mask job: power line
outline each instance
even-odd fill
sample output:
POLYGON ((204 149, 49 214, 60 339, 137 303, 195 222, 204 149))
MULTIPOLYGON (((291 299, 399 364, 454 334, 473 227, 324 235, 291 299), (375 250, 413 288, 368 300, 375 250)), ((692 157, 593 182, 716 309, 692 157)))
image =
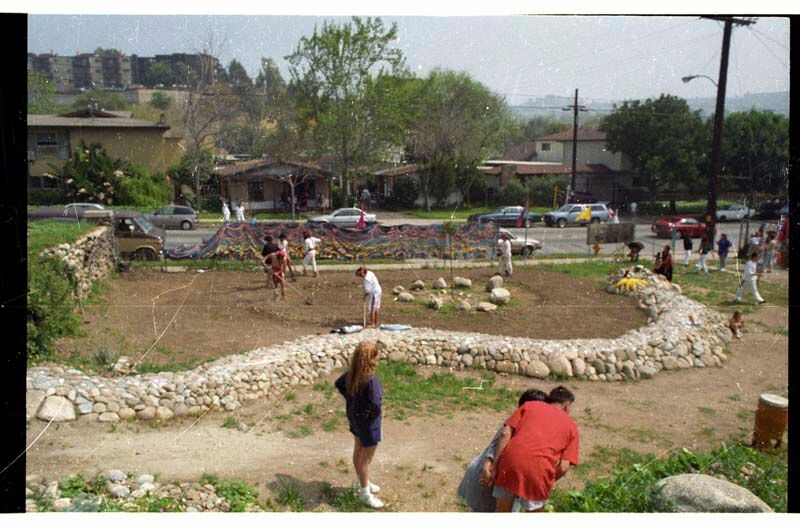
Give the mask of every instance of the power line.
POLYGON ((781 64, 784 68, 788 68, 788 66, 775 54, 757 34, 753 33, 754 38, 763 46, 765 50, 781 64))
POLYGON ((746 28, 752 32, 757 33, 763 37, 780 46, 786 50, 788 51, 789 50, 788 46, 787 46, 780 42, 774 39, 767 34, 749 26, 746 28))

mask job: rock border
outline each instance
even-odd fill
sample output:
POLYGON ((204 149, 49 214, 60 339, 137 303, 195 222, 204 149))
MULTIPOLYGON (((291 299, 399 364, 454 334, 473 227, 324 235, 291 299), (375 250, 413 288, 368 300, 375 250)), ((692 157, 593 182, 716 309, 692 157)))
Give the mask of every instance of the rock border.
POLYGON ((360 340, 379 342, 382 357, 397 361, 459 369, 480 368, 507 374, 517 374, 535 378, 575 378, 596 381, 618 381, 650 378, 662 370, 717 367, 726 362, 725 346, 732 340, 725 319, 720 313, 682 295, 679 287, 641 267, 617 270, 608 277, 607 291, 635 297, 639 305, 648 315, 649 323, 613 339, 544 340, 422 328, 399 332, 368 330, 349 335, 334 334, 310 336, 210 362, 188 371, 125 375, 120 377, 89 376, 78 370, 59 366, 38 366, 27 371, 27 419, 38 418, 45 421, 88 421, 115 422, 126 419, 165 420, 188 415, 199 415, 210 409, 233 411, 246 401, 279 396, 294 386, 311 384, 317 379, 345 366, 354 347, 360 340), (626 276, 645 280, 643 286, 628 292, 616 287, 618 280, 626 276))

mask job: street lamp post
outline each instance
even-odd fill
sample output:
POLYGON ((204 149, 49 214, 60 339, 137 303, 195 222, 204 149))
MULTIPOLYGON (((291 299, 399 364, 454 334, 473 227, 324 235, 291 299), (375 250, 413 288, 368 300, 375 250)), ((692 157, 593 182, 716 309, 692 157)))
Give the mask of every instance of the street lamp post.
POLYGON ((714 79, 707 75, 703 74, 692 74, 694 75, 690 75, 682 77, 681 80, 685 83, 687 83, 694 79, 702 77, 703 78, 707 79, 712 82, 715 86, 718 86, 717 82, 714 79))

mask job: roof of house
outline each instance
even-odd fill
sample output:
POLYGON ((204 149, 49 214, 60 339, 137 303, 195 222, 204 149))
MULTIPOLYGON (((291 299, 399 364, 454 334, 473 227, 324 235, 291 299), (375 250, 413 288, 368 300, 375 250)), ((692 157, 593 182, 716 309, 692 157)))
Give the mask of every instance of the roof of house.
MULTIPOLYGON (((554 164, 524 164, 516 165, 515 174, 524 176, 531 175, 560 174, 570 174, 572 169, 570 164, 554 164)), ((588 174, 609 174, 615 172, 603 164, 576 164, 576 173, 588 174)), ((503 166, 499 166, 489 167, 483 166, 478 168, 483 174, 497 175, 502 173, 503 166)))
POLYGON ((225 177, 230 177, 266 168, 273 165, 290 165, 322 172, 326 172, 316 164, 308 162, 302 162, 286 161, 275 159, 255 159, 222 165, 215 168, 215 172, 218 176, 225 177))
POLYGON ((43 127, 92 128, 149 128, 166 130, 170 129, 170 125, 155 123, 137 119, 120 117, 109 113, 103 113, 107 116, 78 117, 59 115, 43 115, 27 114, 27 123, 29 127, 43 127))
POLYGON ((379 176, 386 176, 390 177, 406 175, 417 172, 418 167, 414 164, 384 169, 376 171, 372 174, 379 176))
MULTIPOLYGON (((579 127, 577 141, 602 141, 606 140, 606 133, 594 128, 583 128, 579 127)), ((547 135, 536 140, 540 141, 554 141, 571 142, 573 138, 573 128, 568 129, 568 130, 548 135, 547 135)))
POLYGON ((507 148, 503 155, 502 159, 510 160, 529 161, 537 155, 535 142, 523 142, 521 143, 512 145, 507 148))

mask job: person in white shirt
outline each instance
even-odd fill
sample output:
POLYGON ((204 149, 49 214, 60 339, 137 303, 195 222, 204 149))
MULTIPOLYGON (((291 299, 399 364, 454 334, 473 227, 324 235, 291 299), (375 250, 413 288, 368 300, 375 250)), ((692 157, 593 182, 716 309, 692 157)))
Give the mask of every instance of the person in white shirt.
POLYGON ((245 216, 244 209, 245 211, 244 205, 242 201, 241 200, 235 208, 234 208, 236 216, 237 221, 241 222, 245 222, 246 221, 245 216))
POLYGON ((497 273, 509 277, 513 274, 513 268, 511 258, 511 244, 507 233, 502 233, 501 238, 498 242, 498 250, 499 260, 497 268, 497 273))
POLYGON ((630 209, 631 217, 634 218, 636 217, 637 209, 637 203, 634 201, 633 200, 630 204, 630 209))
POLYGON ((230 217, 231 213, 228 205, 225 199, 222 199, 222 204, 223 222, 227 224, 230 220, 230 217))
POLYGON ((616 210, 610 210, 611 218, 610 220, 611 224, 620 224, 619 215, 618 213, 619 211, 618 209, 616 210))
POLYGON ((310 266, 313 272, 313 276, 317 278, 318 273, 316 261, 316 247, 321 241, 320 239, 312 236, 307 230, 303 232, 304 241, 303 275, 306 276, 306 269, 310 266))
POLYGON ((378 315, 381 303, 382 288, 376 276, 372 271, 368 271, 365 266, 360 266, 355 275, 364 279, 363 287, 365 292, 365 303, 368 309, 369 317, 366 327, 371 328, 378 326, 378 315))
POLYGON ((295 269, 292 262, 291 258, 289 254, 289 247, 288 238, 285 232, 282 232, 279 237, 278 248, 284 251, 285 255, 286 269, 290 271, 291 277, 291 281, 296 281, 295 269))
POLYGON ((758 252, 751 252, 749 261, 745 264, 743 278, 739 287, 736 293, 735 299, 736 303, 741 302, 741 298, 745 290, 751 290, 758 304, 762 304, 766 302, 761 296, 757 287, 757 283, 759 275, 757 267, 758 265, 758 252))

